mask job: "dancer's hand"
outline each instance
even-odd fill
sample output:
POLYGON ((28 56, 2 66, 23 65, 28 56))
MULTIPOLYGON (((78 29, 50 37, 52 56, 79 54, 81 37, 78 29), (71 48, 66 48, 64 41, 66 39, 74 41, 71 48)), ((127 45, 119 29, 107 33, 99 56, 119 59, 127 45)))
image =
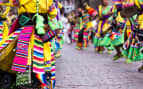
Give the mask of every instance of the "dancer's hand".
POLYGON ((114 13, 110 11, 109 13, 108 11, 108 15, 113 15, 114 13))

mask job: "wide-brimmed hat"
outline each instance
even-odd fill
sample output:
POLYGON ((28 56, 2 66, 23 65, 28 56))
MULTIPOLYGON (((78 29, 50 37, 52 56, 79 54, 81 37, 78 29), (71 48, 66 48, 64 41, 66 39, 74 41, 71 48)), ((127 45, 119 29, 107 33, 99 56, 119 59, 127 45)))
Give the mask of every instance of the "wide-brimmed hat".
POLYGON ((125 18, 128 18, 133 16, 138 13, 138 8, 135 6, 128 6, 130 7, 126 7, 121 10, 121 16, 125 18))

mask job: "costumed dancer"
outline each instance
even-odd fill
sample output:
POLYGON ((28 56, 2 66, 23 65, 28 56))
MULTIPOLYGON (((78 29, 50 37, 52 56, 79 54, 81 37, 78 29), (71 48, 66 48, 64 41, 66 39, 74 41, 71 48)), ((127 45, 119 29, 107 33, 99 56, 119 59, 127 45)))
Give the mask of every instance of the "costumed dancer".
POLYGON ((1 56, 1 60, 5 60, 5 58, 10 56, 10 53, 15 53, 15 56, 13 56, 13 61, 11 69, 14 71, 17 71, 17 74, 16 85, 33 85, 31 81, 31 72, 33 72, 38 80, 39 80, 41 84, 39 85, 44 89, 52 89, 53 86, 49 85, 54 83, 52 83, 48 81, 47 76, 50 77, 47 72, 50 72, 51 70, 51 60, 52 62, 50 45, 49 41, 54 37, 55 33, 55 32, 49 29, 48 20, 47 14, 51 19, 56 17, 57 16, 57 12, 56 8, 53 7, 53 1, 51 0, 23 0, 13 0, 13 4, 6 4, 4 5, 17 6, 18 10, 18 21, 15 22, 15 24, 19 25, 19 27, 14 29, 9 33, 10 35, 5 41, 0 43, 1 56))
POLYGON ((88 39, 90 27, 91 24, 89 18, 90 17, 87 11, 84 11, 82 15, 82 23, 83 27, 82 25, 83 33, 83 43, 82 44, 84 45, 81 45, 85 48, 83 49, 87 49, 89 43, 89 39, 88 39))
MULTIPOLYGON (((133 0, 131 4, 131 5, 129 4, 130 7, 131 6, 135 7, 135 9, 138 13, 137 12, 137 16, 138 14, 137 19, 135 19, 132 17, 129 18, 131 23, 131 34, 127 41, 125 42, 124 47, 125 51, 124 49, 124 53, 127 58, 126 62, 129 63, 136 61, 141 61, 143 58, 143 52, 142 50, 143 46, 142 48, 143 44, 142 46, 143 38, 142 34, 143 24, 142 15, 143 5, 143 1, 141 0, 133 0), (138 9, 139 10, 136 10, 136 6, 138 9)), ((143 68, 143 66, 142 66, 137 70, 140 72, 142 72, 143 68)))
POLYGON ((76 20, 75 15, 75 11, 72 11, 70 15, 69 14, 68 19, 70 23, 70 29, 68 31, 68 35, 70 39, 70 43, 72 43, 74 39, 73 38, 73 30, 74 32, 73 28, 75 27, 75 22, 76 20))
POLYGON ((82 15, 82 8, 78 8, 78 12, 76 14, 76 18, 75 25, 73 29, 74 33, 74 38, 73 42, 76 42, 76 49, 80 49, 81 44, 80 43, 79 37, 81 25, 81 21, 82 17, 81 19, 82 15))
POLYGON ((60 9, 62 9, 62 6, 58 0, 55 0, 55 5, 58 11, 58 14, 56 18, 58 23, 59 27, 56 31, 57 31, 57 34, 55 38, 55 47, 56 45, 55 53, 54 54, 56 58, 57 56, 57 58, 62 56, 61 52, 60 52, 64 43, 64 37, 63 39, 64 34, 63 29, 63 25, 60 19, 61 19, 60 16, 61 18, 60 13, 60 9))
POLYGON ((76 26, 74 27, 76 27, 74 35, 76 36, 74 36, 76 40, 76 49, 81 50, 83 45, 83 36, 84 30, 83 25, 82 21, 83 23, 82 19, 83 20, 82 18, 83 14, 83 9, 82 8, 78 8, 78 13, 76 17, 77 18, 76 22, 76 26))
POLYGON ((92 43, 92 39, 94 34, 93 35, 94 27, 95 26, 96 28, 96 22, 94 25, 93 21, 92 17, 90 15, 89 20, 88 24, 87 22, 88 35, 88 45, 86 46, 88 46, 92 43))
POLYGON ((100 6, 96 9, 98 10, 95 10, 92 8, 88 6, 86 8, 89 14, 93 16, 97 16, 98 14, 99 18, 97 29, 95 33, 96 37, 95 35, 94 42, 95 48, 97 52, 102 53, 104 50, 104 46, 106 46, 108 50, 109 54, 110 52, 111 51, 109 46, 111 45, 111 38, 110 40, 108 32, 105 37, 107 38, 106 39, 105 41, 105 39, 103 40, 104 37, 102 36, 101 35, 102 31, 103 32, 110 27, 109 22, 110 19, 108 18, 110 18, 112 14, 112 9, 113 9, 112 7, 108 5, 108 1, 106 0, 102 0, 102 5, 98 5, 100 6))
POLYGON ((80 26, 80 30, 78 34, 77 48, 79 50, 81 50, 84 46, 84 49, 87 49, 88 43, 88 39, 89 29, 87 29, 87 24, 89 21, 89 14, 86 12, 81 8, 79 8, 78 13, 79 13, 78 17, 80 21, 79 22, 80 26))
POLYGON ((117 53, 115 55, 113 59, 114 61, 120 59, 118 58, 122 57, 122 51, 121 51, 123 43, 124 43, 124 39, 125 29, 126 25, 125 27, 125 19, 121 17, 120 12, 122 9, 122 1, 120 0, 113 0, 114 2, 114 6, 115 4, 113 12, 112 21, 111 28, 107 30, 112 30, 110 36, 111 40, 111 44, 115 49, 117 53))
MULTIPOLYGON (((80 18, 77 17, 79 16, 77 11, 74 16, 72 13, 72 18, 70 19, 73 19, 71 21, 75 23, 73 23, 74 27, 73 25, 73 30, 74 34, 72 35, 74 35, 73 42, 77 42, 78 38, 78 34, 80 30, 80 18), (73 21, 74 17, 75 19, 75 21, 73 21)), ((81 8, 78 8, 79 12, 81 8)))
MULTIPOLYGON (((135 45, 137 41, 135 41, 136 37, 136 33, 133 31, 136 29, 138 28, 136 28, 138 23, 136 22, 138 18, 137 14, 136 14, 132 15, 132 13, 128 12, 126 12, 128 10, 125 11, 126 8, 129 8, 134 6, 134 1, 130 0, 132 1, 124 1, 123 5, 123 9, 121 13, 122 13, 122 14, 121 14, 123 17, 127 18, 126 25, 125 38, 124 36, 125 40, 125 44, 123 46, 124 50, 122 54, 127 58, 126 63, 131 63, 132 61, 131 62, 133 55, 131 54, 133 54, 131 50, 130 51, 129 53, 129 49, 131 48, 129 48, 131 44, 134 49, 135 46, 133 45, 135 45), (125 17, 124 14, 125 13, 127 13, 125 14, 125 17), (124 13, 123 13, 123 10, 124 12, 124 13), (128 13, 128 15, 126 15, 127 14, 128 13), (132 16, 130 16, 131 14, 132 16)), ((134 9, 132 9, 133 11, 131 12, 134 12, 134 9)), ((139 46, 137 48, 137 46, 136 44, 137 49, 139 46)))

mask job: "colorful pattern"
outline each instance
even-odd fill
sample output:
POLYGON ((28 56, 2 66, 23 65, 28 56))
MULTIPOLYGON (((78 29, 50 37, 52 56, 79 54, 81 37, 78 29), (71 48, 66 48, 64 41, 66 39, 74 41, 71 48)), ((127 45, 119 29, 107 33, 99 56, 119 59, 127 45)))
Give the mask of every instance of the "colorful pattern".
POLYGON ((102 39, 104 39, 99 35, 102 33, 103 29, 105 26, 105 21, 100 20, 97 27, 95 39, 94 37, 94 45, 97 46, 101 46, 101 44, 100 44, 102 39))
POLYGON ((49 87, 47 83, 47 82, 45 74, 35 73, 37 74, 35 74, 37 79, 41 82, 41 85, 43 89, 50 89, 47 87, 49 87))
POLYGON ((132 61, 139 61, 143 60, 143 53, 141 52, 140 52, 142 47, 140 47, 138 43, 137 44, 135 39, 132 39, 132 40, 131 44, 129 48, 123 51, 123 54, 126 58, 131 60, 132 61))
POLYGON ((32 34, 33 28, 34 30, 33 26, 29 27, 24 27, 19 36, 17 44, 16 53, 13 63, 12 68, 13 71, 26 72, 26 70, 28 66, 28 49, 30 38, 32 34))
POLYGON ((16 30, 13 34, 9 36, 9 37, 5 42, 4 40, 4 44, 2 41, 1 45, 2 44, 0 47, 0 50, 4 48, 16 38, 20 33, 23 29, 23 28, 16 30))
POLYGON ((85 14, 84 16, 83 14, 83 24, 87 25, 87 24, 89 21, 89 14, 85 14))
POLYGON ((55 66, 56 68, 55 64, 55 61, 54 54, 55 53, 51 52, 51 87, 54 88, 55 87, 56 77, 56 71, 55 66))
POLYGON ((95 36, 96 34, 96 36, 94 40, 94 43, 95 47, 98 46, 105 46, 101 43, 103 39, 103 36, 102 38, 100 34, 108 27, 109 27, 109 25, 106 21, 106 18, 107 20, 110 16, 108 14, 109 11, 112 11, 112 7, 108 6, 105 10, 101 9, 104 8, 100 5, 98 9, 99 13, 99 17, 101 18, 98 23, 98 24, 96 32, 95 36))
POLYGON ((77 41, 78 39, 78 35, 80 31, 80 26, 81 25, 77 24, 76 25, 74 28, 74 40, 77 41))
POLYGON ((88 44, 88 33, 89 35, 88 29, 85 28, 83 34, 83 44, 84 48, 87 48, 88 44))
POLYGON ((45 73, 44 60, 44 44, 38 35, 35 34, 34 40, 34 44, 33 55, 33 72, 38 73, 45 73))
POLYGON ((54 54, 55 48, 55 41, 54 38, 50 44, 51 50, 51 81, 50 79, 51 85, 51 89, 53 89, 55 86, 56 79, 55 81, 56 75, 55 62, 54 54))
POLYGON ((0 41, 2 41, 3 37, 3 29, 4 27, 2 22, 0 22, 0 41))
POLYGON ((143 60, 143 53, 141 52, 142 46, 141 47, 142 42, 140 42, 137 38, 137 33, 133 32, 133 29, 136 29, 133 27, 137 24, 133 23, 135 22, 133 18, 130 18, 131 24, 131 31, 130 35, 128 39, 124 45, 125 50, 123 51, 123 55, 127 58, 127 62, 128 60, 133 61, 139 61, 143 60))
POLYGON ((120 29, 115 28, 119 31, 115 32, 117 31, 112 31, 111 36, 110 37, 112 41, 111 40, 112 46, 118 46, 124 44, 124 39, 126 27, 126 25, 125 23, 123 30, 122 28, 123 32, 122 33, 118 30, 120 29))

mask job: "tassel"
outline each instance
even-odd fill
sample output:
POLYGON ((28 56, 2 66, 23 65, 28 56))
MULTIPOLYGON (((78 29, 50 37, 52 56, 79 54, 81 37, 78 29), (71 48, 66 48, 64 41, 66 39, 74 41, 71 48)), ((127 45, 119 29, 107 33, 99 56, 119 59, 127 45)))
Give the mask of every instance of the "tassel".
POLYGON ((36 73, 37 80, 38 79, 41 83, 42 89, 50 89, 48 85, 47 86, 47 82, 45 74, 36 73))

